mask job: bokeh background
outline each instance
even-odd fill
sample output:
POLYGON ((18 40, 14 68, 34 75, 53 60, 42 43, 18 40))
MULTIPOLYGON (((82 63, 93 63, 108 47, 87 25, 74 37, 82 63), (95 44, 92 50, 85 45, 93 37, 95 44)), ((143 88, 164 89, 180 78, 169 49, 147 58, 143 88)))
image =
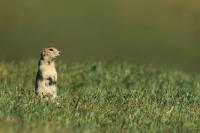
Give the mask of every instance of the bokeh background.
POLYGON ((40 50, 44 47, 51 46, 55 46, 61 49, 63 54, 62 59, 68 62, 90 60, 110 60, 117 59, 138 64, 149 64, 169 66, 195 72, 200 72, 200 5, 200 0, 55 0, 0 0, 0 60, 19 60, 34 59, 38 58, 40 50))

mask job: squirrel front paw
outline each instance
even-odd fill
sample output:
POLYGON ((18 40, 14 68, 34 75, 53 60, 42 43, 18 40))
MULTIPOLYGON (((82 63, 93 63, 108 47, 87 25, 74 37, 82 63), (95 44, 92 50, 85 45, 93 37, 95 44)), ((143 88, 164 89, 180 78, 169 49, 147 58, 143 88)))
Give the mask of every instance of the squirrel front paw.
POLYGON ((50 77, 47 79, 48 81, 49 86, 57 84, 57 80, 54 78, 50 77))

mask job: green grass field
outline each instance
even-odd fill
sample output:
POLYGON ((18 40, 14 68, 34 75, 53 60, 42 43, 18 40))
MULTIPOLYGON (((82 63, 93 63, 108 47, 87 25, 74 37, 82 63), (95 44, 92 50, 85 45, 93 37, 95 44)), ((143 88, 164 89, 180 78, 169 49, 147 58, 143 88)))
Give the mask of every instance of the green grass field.
POLYGON ((36 133, 43 132, 43 133, 72 132, 146 132, 200 132, 200 75, 159 67, 156 68, 150 65, 142 66, 138 66, 131 64, 119 62, 74 63, 68 64, 61 62, 58 63, 59 80, 58 84, 59 92, 59 99, 55 102, 41 100, 34 95, 34 81, 37 62, 35 61, 20 62, 22 63, 6 62, 0 62, 0 132, 4 133, 11 132, 17 132, 24 133, 31 132, 36 133))

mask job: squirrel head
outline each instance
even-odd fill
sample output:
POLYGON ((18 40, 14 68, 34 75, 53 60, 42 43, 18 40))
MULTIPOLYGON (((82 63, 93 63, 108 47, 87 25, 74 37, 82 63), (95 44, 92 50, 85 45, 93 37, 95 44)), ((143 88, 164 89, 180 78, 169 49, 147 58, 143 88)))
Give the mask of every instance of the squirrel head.
POLYGON ((45 48, 42 50, 41 57, 44 61, 45 60, 51 61, 55 59, 61 55, 61 50, 60 52, 57 48, 53 47, 48 47, 50 48, 45 48))

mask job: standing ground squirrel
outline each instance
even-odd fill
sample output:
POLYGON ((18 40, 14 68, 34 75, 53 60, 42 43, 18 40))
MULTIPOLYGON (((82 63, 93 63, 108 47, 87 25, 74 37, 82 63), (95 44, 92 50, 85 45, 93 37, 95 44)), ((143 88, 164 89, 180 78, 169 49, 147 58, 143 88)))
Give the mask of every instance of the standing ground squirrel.
POLYGON ((53 47, 49 47, 51 48, 44 48, 41 54, 41 57, 39 61, 38 68, 37 77, 36 75, 35 89, 36 95, 38 95, 42 98, 55 99, 57 96, 57 89, 56 85, 57 81, 57 72, 55 67, 55 63, 54 62, 57 57, 60 56, 60 51, 53 47))

